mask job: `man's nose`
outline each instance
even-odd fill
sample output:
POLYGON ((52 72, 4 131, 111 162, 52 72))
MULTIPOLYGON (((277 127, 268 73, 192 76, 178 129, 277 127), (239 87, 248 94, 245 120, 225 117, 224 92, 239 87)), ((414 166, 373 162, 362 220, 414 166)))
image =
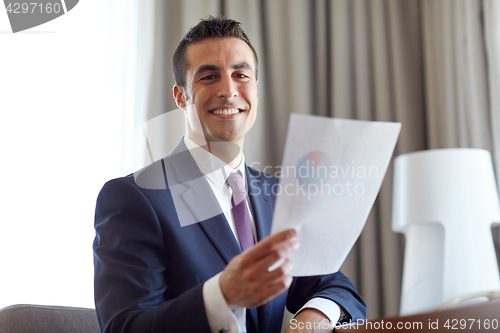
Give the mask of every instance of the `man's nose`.
POLYGON ((220 81, 218 89, 218 96, 219 98, 223 98, 230 99, 234 97, 237 97, 238 95, 237 83, 235 82, 231 76, 224 76, 220 81))

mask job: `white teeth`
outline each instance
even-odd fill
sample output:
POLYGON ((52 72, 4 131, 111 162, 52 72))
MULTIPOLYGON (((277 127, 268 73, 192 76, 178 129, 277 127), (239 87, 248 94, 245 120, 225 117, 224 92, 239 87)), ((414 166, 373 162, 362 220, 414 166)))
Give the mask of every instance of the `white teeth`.
POLYGON ((237 109, 218 109, 211 112, 214 114, 225 115, 229 115, 238 113, 240 111, 237 109))

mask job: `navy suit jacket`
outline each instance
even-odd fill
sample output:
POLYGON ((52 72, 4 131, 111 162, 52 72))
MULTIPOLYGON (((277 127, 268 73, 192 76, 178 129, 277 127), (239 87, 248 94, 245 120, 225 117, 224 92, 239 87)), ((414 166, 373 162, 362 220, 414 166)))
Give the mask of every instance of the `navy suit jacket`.
MULTIPOLYGON (((182 140, 175 149, 164 158, 153 163, 134 175, 112 180, 104 185, 97 200, 95 218, 96 237, 93 244, 95 273, 95 300, 98 317, 103 332, 210 332, 202 295, 203 283, 224 269, 230 260, 241 250, 209 185, 182 140)), ((249 309, 247 317, 247 332, 279 333, 285 304, 291 313, 296 313, 310 298, 321 297, 335 301, 353 321, 366 318, 366 306, 349 279, 338 272, 329 275, 295 278, 289 290, 261 307, 249 309)), ((249 195, 259 241, 270 234, 275 198, 270 189, 279 180, 246 166, 249 195)))

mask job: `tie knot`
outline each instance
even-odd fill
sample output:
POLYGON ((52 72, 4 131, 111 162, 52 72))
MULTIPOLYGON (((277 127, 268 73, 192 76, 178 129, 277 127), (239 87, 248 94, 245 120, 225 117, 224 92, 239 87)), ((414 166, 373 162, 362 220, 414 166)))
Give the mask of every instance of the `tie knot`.
POLYGON ((235 172, 229 174, 227 181, 229 186, 234 193, 245 193, 245 188, 243 180, 243 178, 239 173, 235 172))

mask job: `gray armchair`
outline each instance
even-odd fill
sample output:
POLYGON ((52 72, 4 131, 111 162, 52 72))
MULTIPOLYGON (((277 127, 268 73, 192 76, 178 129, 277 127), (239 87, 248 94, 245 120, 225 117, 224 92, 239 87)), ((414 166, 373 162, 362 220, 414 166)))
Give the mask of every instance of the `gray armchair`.
POLYGON ((101 333, 94 309, 56 306, 28 305, 14 305, 6 307, 0 310, 0 333, 101 333))

